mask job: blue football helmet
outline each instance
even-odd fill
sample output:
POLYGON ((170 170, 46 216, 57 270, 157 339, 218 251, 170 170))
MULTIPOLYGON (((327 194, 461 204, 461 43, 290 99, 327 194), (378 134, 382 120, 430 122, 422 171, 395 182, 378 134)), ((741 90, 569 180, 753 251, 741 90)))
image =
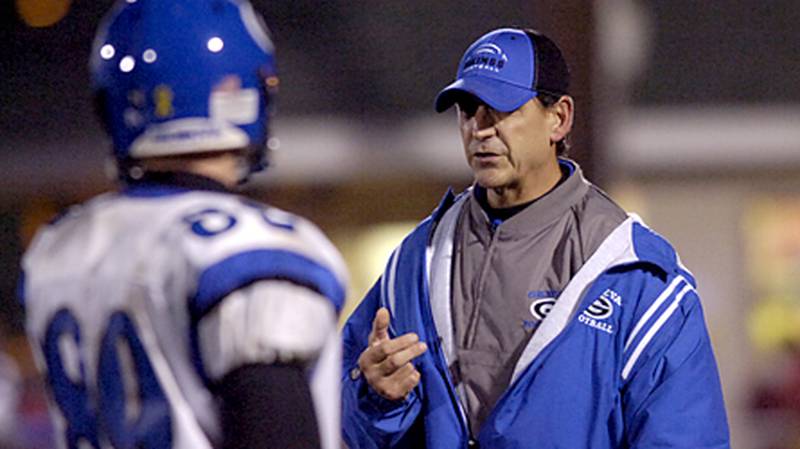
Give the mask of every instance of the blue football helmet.
POLYGON ((121 173, 142 158, 179 155, 246 148, 252 151, 250 172, 264 169, 267 159, 268 124, 278 84, 272 43, 266 26, 247 0, 119 0, 98 28, 91 56, 90 66, 98 113, 113 141, 114 154, 121 173))

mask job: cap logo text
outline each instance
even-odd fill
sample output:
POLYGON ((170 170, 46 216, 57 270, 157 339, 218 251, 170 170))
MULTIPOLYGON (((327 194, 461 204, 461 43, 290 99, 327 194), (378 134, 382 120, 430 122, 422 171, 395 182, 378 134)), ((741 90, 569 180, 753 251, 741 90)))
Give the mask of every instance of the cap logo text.
POLYGON ((474 69, 488 70, 495 72, 499 72, 505 65, 508 61, 508 57, 498 45, 490 43, 485 43, 473 50, 471 54, 466 57, 462 69, 463 74, 474 69))

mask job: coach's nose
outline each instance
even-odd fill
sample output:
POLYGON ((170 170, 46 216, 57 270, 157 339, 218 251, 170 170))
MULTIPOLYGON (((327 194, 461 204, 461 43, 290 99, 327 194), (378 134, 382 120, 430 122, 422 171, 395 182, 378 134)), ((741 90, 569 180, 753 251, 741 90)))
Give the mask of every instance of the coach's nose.
POLYGON ((491 112, 491 110, 486 104, 480 104, 477 108, 475 113, 472 119, 473 123, 473 127, 472 134, 474 139, 481 140, 494 136, 496 133, 494 116, 491 112))

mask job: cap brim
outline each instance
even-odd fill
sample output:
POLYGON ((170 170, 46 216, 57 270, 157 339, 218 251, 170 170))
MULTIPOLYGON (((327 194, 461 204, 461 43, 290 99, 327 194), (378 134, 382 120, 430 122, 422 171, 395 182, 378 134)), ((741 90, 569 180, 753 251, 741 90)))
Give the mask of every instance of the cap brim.
POLYGON ((497 111, 510 112, 515 110, 537 95, 535 91, 497 80, 478 76, 474 76, 466 78, 458 79, 440 91, 435 100, 435 110, 442 113, 456 103, 459 97, 465 93, 473 95, 497 111))

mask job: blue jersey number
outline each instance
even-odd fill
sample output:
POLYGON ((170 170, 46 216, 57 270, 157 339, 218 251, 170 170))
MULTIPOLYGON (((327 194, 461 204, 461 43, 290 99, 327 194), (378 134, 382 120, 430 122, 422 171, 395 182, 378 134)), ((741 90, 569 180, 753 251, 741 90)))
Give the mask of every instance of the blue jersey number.
POLYGON ((99 448, 98 429, 102 428, 114 448, 122 449, 134 448, 151 449, 167 449, 172 446, 171 421, 168 403, 132 321, 125 313, 117 312, 111 316, 102 340, 97 371, 99 397, 96 402, 91 401, 87 387, 82 354, 78 358, 78 380, 71 379, 64 366, 65 357, 60 348, 59 341, 63 338, 69 338, 76 348, 80 348, 81 336, 78 322, 68 310, 62 309, 55 316, 47 329, 43 349, 48 369, 48 380, 52 388, 53 396, 67 423, 66 440, 69 449, 78 449, 80 440, 95 448, 99 448), (124 376, 118 350, 126 347, 131 356, 139 403, 137 416, 126 416, 124 376), (94 411, 93 403, 99 404, 99 414, 94 411))
POLYGON ((48 380, 51 387, 54 400, 59 407, 66 421, 66 441, 68 449, 78 449, 80 440, 89 443, 92 447, 99 448, 96 418, 89 403, 82 357, 78 359, 79 380, 74 381, 68 376, 59 349, 59 340, 65 335, 79 349, 81 341, 79 326, 73 315, 66 310, 61 310, 56 314, 48 328, 43 345, 43 349, 48 371, 48 380))

